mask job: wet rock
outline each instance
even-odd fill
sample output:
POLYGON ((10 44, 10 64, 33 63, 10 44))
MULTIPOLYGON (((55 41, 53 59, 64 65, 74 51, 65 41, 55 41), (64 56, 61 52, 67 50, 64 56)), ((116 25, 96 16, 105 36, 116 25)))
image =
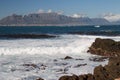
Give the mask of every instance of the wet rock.
POLYGON ((23 64, 23 66, 31 67, 36 68, 40 68, 35 64, 23 64))
POLYGON ((77 75, 73 75, 71 76, 63 76, 58 79, 60 80, 79 80, 79 77, 77 75))
POLYGON ((73 67, 77 68, 82 66, 86 66, 88 64, 84 63, 86 64, 79 64, 73 67))
POLYGON ((63 59, 67 60, 65 59, 74 59, 72 57, 68 56, 67 56, 63 59))
POLYGON ((55 59, 52 61, 56 62, 59 60, 55 59))
POLYGON ((38 80, 43 80, 45 79, 39 78, 35 79, 38 80))
POLYGON ((60 66, 64 66, 69 64, 67 63, 55 63, 55 65, 60 66))
POLYGON ((20 80, 45 80, 43 79, 38 76, 27 76, 29 77, 25 77, 20 80))
POLYGON ((93 75, 91 74, 88 74, 84 75, 80 75, 78 80, 95 80, 93 75))
POLYGON ((89 52, 92 54, 104 56, 120 56, 120 42, 115 42, 114 40, 108 39, 104 39, 96 38, 95 42, 93 42, 93 43, 90 47, 88 51, 89 52))
POLYGON ((107 57, 93 57, 89 58, 90 61, 97 62, 102 62, 106 60, 107 59, 109 58, 107 57))
POLYGON ((83 59, 74 59, 77 60, 85 60, 83 59))
POLYGON ((3 34, 5 35, 1 34, 0 33, 0 38, 44 38, 42 39, 47 38, 52 38, 59 37, 55 35, 43 34, 3 34))

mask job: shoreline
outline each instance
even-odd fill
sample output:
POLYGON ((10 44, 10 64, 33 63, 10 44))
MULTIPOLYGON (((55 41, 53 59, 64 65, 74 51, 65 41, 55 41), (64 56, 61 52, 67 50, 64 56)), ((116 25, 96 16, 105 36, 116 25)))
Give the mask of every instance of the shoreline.
MULTIPOLYGON (((34 26, 43 27, 47 26, 45 27, 65 27, 63 26, 69 27, 80 26, 78 27, 91 26, 96 26, 96 25, 82 24, 83 25, 79 24, 72 25, 66 24, 42 24, 44 25, 38 24, 21 24, 15 25, 17 24, 13 24, 11 25, 0 25, 1 26, 5 27, 3 26, 8 27, 25 27, 25 26, 29 27, 34 26)), ((120 24, 106 24, 108 25, 104 24, 106 25, 98 25, 101 26, 120 26, 120 24)))

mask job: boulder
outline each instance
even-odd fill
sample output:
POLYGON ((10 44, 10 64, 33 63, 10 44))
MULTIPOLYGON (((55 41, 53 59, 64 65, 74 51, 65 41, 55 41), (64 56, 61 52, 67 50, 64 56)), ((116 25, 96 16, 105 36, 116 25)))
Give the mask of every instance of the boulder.
POLYGON ((67 60, 65 59, 74 59, 72 57, 68 56, 67 56, 63 59, 67 60))
POLYGON ((120 57, 111 57, 109 60, 109 61, 108 65, 104 66, 104 67, 100 65, 101 66, 97 66, 94 70, 94 72, 95 80, 113 80, 120 77, 120 57))
POLYGON ((95 80, 93 75, 91 74, 88 74, 84 75, 80 75, 78 80, 95 80))
POLYGON ((109 58, 107 57, 90 57, 89 60, 95 62, 102 62, 106 60, 107 59, 109 58))
POLYGON ((64 76, 63 76, 58 79, 60 80, 79 80, 77 75, 67 76, 68 75, 64 76))
POLYGON ((45 79, 39 78, 35 79, 38 80, 43 80, 45 79))
POLYGON ((110 56, 108 57, 113 56, 120 56, 120 42, 117 42, 113 40, 109 39, 104 39, 96 38, 95 42, 93 42, 93 43, 89 48, 88 52, 90 52, 92 54, 104 56, 110 56))

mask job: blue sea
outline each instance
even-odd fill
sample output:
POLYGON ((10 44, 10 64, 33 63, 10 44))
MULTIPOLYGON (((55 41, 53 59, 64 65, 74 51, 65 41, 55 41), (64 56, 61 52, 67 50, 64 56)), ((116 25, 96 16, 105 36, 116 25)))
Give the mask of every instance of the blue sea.
MULTIPOLYGON (((99 35, 119 35, 120 33, 120 26, 118 25, 114 26, 116 25, 112 25, 110 26, 102 26, 98 27, 92 26, 70 26, 72 27, 64 26, 61 27, 60 25, 59 27, 55 26, 29 26, 31 27, 25 26, 21 26, 23 27, 17 26, 12 27, 6 26, 8 27, 2 26, 0 26, 0 34, 88 34, 88 35, 93 33, 91 32, 99 33, 99 35)), ((93 35, 95 35, 94 33, 93 35)))
POLYGON ((0 80, 35 80, 39 77, 40 77, 46 80, 58 80, 59 77, 63 75, 70 75, 74 74, 78 75, 82 74, 93 73, 93 70, 96 66, 101 65, 105 66, 108 62, 107 58, 105 61, 99 62, 90 61, 90 59, 96 57, 101 57, 99 56, 88 53, 87 52, 87 51, 96 38, 107 38, 112 39, 116 41, 120 41, 120 26, 116 26, 112 25, 110 26, 98 26, 100 27, 92 26, 70 26, 72 27, 64 26, 58 26, 60 27, 54 26, 41 26, 43 27, 35 26, 29 26, 31 27, 26 26, 22 27, 18 26, 10 27, 0 26, 0 80), (40 35, 42 34, 47 35, 58 36, 50 38, 48 37, 43 39, 41 36, 35 38, 32 36, 40 35), (66 60, 63 59, 67 56, 70 56, 74 59, 66 60), (24 65, 27 64, 33 64, 37 66, 38 67, 24 65), (82 64, 87 64, 84 66, 76 67, 76 66, 82 64), (26 35, 30 37, 22 37, 26 35), (16 37, 16 35, 18 36, 20 37, 16 37))

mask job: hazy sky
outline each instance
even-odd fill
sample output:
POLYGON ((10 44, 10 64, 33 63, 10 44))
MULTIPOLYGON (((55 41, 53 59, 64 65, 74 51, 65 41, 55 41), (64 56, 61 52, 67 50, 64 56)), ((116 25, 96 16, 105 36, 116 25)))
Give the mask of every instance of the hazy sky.
POLYGON ((120 0, 0 0, 0 18, 13 14, 13 13, 18 14, 25 14, 32 13, 36 12, 41 9, 45 10, 49 10, 50 9, 54 11, 64 11, 64 14, 70 15, 75 13, 79 13, 86 14, 91 17, 95 17, 101 14, 106 13, 110 13, 119 14, 120 12, 120 0))

